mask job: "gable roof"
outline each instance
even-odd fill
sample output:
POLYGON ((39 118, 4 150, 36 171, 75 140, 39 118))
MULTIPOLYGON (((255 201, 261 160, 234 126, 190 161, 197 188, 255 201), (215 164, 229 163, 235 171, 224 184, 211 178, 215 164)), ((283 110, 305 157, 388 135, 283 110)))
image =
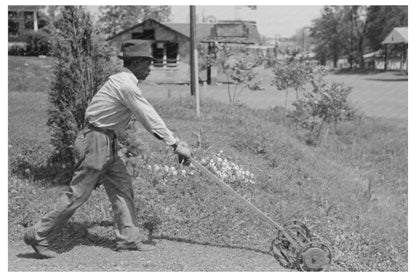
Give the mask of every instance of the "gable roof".
MULTIPOLYGON (((216 24, 204 23, 196 23, 196 40, 198 41, 204 39, 210 35, 212 27, 216 24)), ((190 24, 188 23, 162 23, 166 26, 167 26, 176 31, 183 34, 189 38, 190 38, 190 24)))
POLYGON ((396 27, 391 31, 387 37, 383 40, 382 44, 391 44, 404 43, 408 43, 408 27, 396 27))
MULTIPOLYGON (((168 22, 166 23, 162 23, 158 21, 151 18, 143 21, 108 38, 110 40, 131 30, 134 29, 148 21, 150 21, 166 28, 185 37, 189 39, 190 37, 190 24, 188 23, 172 23, 168 22)), ((198 41, 203 39, 209 36, 211 31, 211 28, 215 25, 213 24, 203 23, 199 23, 197 24, 196 25, 196 40, 198 41)))

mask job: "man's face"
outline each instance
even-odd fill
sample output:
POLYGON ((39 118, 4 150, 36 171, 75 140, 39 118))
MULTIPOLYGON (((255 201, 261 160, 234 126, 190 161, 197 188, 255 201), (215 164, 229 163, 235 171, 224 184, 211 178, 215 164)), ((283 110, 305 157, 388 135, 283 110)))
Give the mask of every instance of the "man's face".
POLYGON ((135 61, 130 68, 132 72, 136 77, 137 79, 141 80, 145 80, 148 75, 149 75, 151 70, 150 71, 151 59, 141 58, 135 61))

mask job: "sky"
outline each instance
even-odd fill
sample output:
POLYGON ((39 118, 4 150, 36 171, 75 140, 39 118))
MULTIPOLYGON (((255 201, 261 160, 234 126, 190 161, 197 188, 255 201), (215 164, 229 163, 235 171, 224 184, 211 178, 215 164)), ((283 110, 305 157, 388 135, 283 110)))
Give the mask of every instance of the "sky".
MULTIPOLYGON (((319 17, 322 5, 299 5, 295 6, 273 5, 258 5, 255 11, 245 8, 248 6, 224 5, 196 5, 196 10, 197 18, 202 18, 202 15, 207 16, 213 16, 218 20, 233 20, 240 15, 242 20, 255 20, 257 23, 257 27, 260 34, 269 38, 282 37, 289 37, 295 34, 298 29, 311 25, 312 20, 319 17)), ((181 23, 189 22, 189 6, 185 5, 171 5, 171 16, 172 22, 181 23)), ((91 6, 90 8, 95 14, 98 10, 98 6, 91 6)))
MULTIPOLYGON (((262 35, 273 38, 276 36, 289 37, 295 34, 297 30, 303 27, 311 25, 313 19, 320 17, 320 11, 323 6, 319 5, 299 5, 295 6, 269 5, 257 5, 257 12, 253 11, 247 13, 247 19, 256 19, 258 31, 262 35)), ((196 5, 196 11, 197 17, 212 15, 218 20, 234 20, 236 16, 236 7, 237 7, 237 16, 239 13, 238 6, 224 6, 196 5)), ((172 22, 189 22, 189 6, 182 6, 176 5, 172 7, 172 22)), ((245 14, 240 12, 243 16, 245 14)))

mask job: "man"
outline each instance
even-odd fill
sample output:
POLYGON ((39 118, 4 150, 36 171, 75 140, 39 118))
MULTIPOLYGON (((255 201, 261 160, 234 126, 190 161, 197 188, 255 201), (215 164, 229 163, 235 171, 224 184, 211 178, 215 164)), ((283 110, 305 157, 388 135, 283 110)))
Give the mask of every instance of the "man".
POLYGON ((137 225, 133 199, 132 181, 123 162, 117 153, 115 132, 123 130, 128 124, 133 114, 152 135, 172 146, 180 161, 189 166, 191 155, 191 151, 186 143, 176 139, 155 110, 143 96, 137 83, 149 76, 152 57, 150 43, 144 40, 131 40, 122 43, 122 55, 118 57, 123 59, 124 67, 122 72, 111 76, 108 80, 92 99, 85 112, 86 126, 78 135, 74 144, 75 170, 70 186, 70 190, 64 194, 57 208, 40 219, 38 223, 28 229, 24 236, 25 243, 31 246, 41 258, 54 257, 55 253, 48 249, 48 243, 56 237, 73 214, 88 198, 97 183, 103 184, 111 202, 114 215, 117 250, 132 250, 145 251, 154 250, 154 245, 141 243, 137 225))

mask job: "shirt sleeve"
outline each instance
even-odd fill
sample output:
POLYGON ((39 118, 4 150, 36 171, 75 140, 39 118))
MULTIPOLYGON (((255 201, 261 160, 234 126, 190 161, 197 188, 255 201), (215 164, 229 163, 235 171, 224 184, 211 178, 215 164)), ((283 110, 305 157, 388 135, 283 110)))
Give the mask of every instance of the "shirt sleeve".
POLYGON ((130 110, 145 128, 158 139, 163 139, 167 145, 172 145, 177 141, 162 119, 151 104, 146 100, 142 94, 141 90, 136 86, 128 86, 125 92, 122 96, 124 103, 130 110))

